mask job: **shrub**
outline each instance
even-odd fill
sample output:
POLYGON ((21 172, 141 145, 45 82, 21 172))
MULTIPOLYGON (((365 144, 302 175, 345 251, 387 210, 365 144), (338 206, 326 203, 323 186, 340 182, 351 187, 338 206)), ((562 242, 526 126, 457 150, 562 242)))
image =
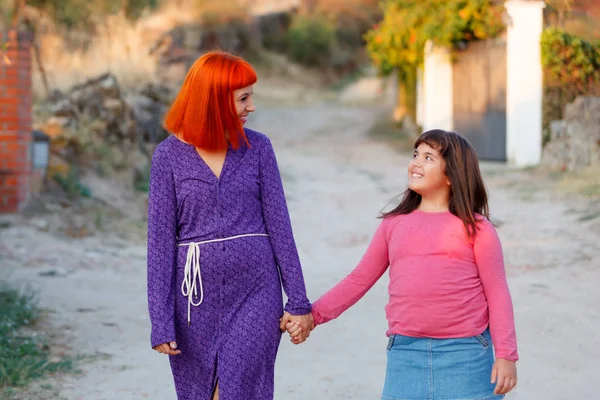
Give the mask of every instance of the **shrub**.
POLYGON ((72 368, 72 361, 68 359, 52 361, 47 344, 41 335, 34 333, 24 333, 21 329, 34 325, 40 316, 35 293, 30 290, 18 290, 5 283, 0 283, 0 388, 25 385, 29 380, 40 377, 45 373, 72 368))
POLYGON ((294 19, 287 34, 287 43, 289 55, 295 61, 310 66, 325 65, 334 43, 335 37, 334 27, 323 18, 310 17, 302 15, 298 15, 294 19))
POLYGON ((562 119, 563 108, 580 95, 600 95, 600 47, 571 34, 556 28, 550 28, 543 32, 541 40, 541 56, 544 78, 543 123, 547 138, 547 131, 550 121, 562 119))

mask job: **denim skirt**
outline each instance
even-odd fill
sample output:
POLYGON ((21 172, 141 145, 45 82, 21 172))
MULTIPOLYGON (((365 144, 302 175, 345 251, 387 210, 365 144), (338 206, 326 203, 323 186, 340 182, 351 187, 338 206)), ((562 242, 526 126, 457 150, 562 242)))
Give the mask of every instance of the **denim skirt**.
POLYGON ((390 336, 387 348, 387 365, 382 400, 498 400, 505 396, 493 394, 495 384, 490 383, 494 358, 489 329, 479 335, 467 338, 447 339, 418 338, 399 335, 390 336))

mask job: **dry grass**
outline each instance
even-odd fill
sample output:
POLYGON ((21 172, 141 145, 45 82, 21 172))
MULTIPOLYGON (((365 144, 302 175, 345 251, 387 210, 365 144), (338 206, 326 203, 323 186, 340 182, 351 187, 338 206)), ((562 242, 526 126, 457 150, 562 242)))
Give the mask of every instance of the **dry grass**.
MULTIPOLYGON (((46 18, 40 16, 40 33, 37 38, 41 53, 41 59, 47 75, 50 88, 63 90, 97 75, 108 72, 113 73, 123 87, 130 88, 155 79, 157 60, 155 55, 150 54, 150 50, 160 37, 182 21, 186 14, 178 12, 172 6, 134 22, 130 21, 121 14, 110 16, 96 26, 96 31, 92 34, 77 32, 65 33, 63 29, 58 28, 46 18)), ((43 88, 40 72, 34 66, 33 83, 35 95, 43 95, 43 88)))
POLYGON ((282 12, 286 12, 290 10, 299 8, 301 5, 301 0, 238 0, 243 6, 248 7, 249 11, 254 15, 262 15, 271 13, 282 12))
MULTIPOLYGON (((72 49, 60 33, 48 32, 38 37, 42 62, 46 71, 50 87, 54 89, 65 89, 75 84, 83 82, 91 77, 107 72, 114 73, 123 86, 132 86, 151 79, 155 75, 156 61, 149 53, 149 43, 145 42, 139 25, 129 23, 123 16, 112 16, 107 19, 103 25, 98 26, 98 31, 90 40, 91 46, 86 50, 79 48, 72 49)), ((38 94, 42 94, 41 76, 37 70, 34 73, 34 91, 38 94)))
POLYGON ((327 15, 338 16, 344 14, 354 18, 359 21, 368 22, 372 22, 373 15, 380 11, 380 0, 322 0, 317 2, 317 9, 327 15))
MULTIPOLYGON (((235 1, 210 0, 199 3, 193 0, 183 0, 178 3, 174 0, 165 4, 158 10, 152 13, 147 13, 136 21, 131 21, 121 14, 109 16, 98 22, 93 33, 83 32, 68 32, 52 23, 48 18, 41 15, 36 16, 38 27, 38 41, 41 52, 41 57, 48 79, 50 88, 63 90, 97 75, 108 72, 113 73, 124 88, 133 88, 143 83, 155 80, 157 69, 157 55, 150 52, 161 37, 177 26, 204 21, 210 23, 225 24, 234 19, 241 19, 248 15, 245 8, 237 5, 235 1)), ((41 76, 34 65, 34 90, 37 95, 44 95, 41 76)), ((36 14, 35 8, 28 11, 36 14)))
POLYGON ((576 172, 565 172, 560 178, 557 184, 559 190, 567 194, 571 194, 582 195, 589 198, 600 200, 600 168, 596 167, 592 167, 576 172))
POLYGON ((391 113, 390 109, 385 111, 371 128, 368 133, 369 136, 374 139, 386 143, 391 146, 397 151, 404 154, 412 154, 414 143, 416 139, 401 128, 390 117, 391 113))

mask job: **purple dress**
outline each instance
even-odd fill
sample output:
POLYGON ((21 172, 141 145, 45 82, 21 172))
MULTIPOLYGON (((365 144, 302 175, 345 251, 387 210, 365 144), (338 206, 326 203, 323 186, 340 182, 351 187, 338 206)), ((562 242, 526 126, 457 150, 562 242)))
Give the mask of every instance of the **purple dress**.
POLYGON ((208 400, 218 380, 220 400, 267 400, 273 398, 275 360, 280 341, 279 320, 283 312, 282 285, 288 298, 285 310, 295 315, 307 314, 312 309, 307 297, 299 258, 293 235, 279 170, 270 140, 260 133, 245 129, 250 146, 234 150, 229 147, 219 180, 192 147, 171 136, 158 145, 152 158, 148 218, 148 295, 152 346, 176 340, 182 354, 169 357, 179 400, 208 400), (193 298, 188 298, 189 289, 196 289, 193 298), (264 236, 233 237, 257 233, 264 236))

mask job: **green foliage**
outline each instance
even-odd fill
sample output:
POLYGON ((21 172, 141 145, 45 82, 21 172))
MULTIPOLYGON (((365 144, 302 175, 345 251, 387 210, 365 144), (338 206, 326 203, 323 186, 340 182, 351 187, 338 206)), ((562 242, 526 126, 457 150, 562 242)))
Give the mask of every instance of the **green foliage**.
POLYGON ((3 39, 0 38, 0 65, 4 64, 6 65, 10 64, 10 60, 6 52, 8 48, 8 43, 6 42, 2 42, 3 39))
POLYGON ((331 50, 334 44, 335 38, 335 32, 333 26, 323 18, 318 18, 302 15, 298 15, 293 21, 287 33, 287 42, 288 52, 294 61, 310 66, 314 66, 322 64, 324 59, 331 50))
POLYGON ((423 62, 425 44, 429 39, 437 46, 453 48, 464 42, 487 39, 498 35, 504 28, 502 17, 505 8, 500 2, 489 0, 433 0, 429 1, 413 0, 387 0, 382 3, 384 10, 384 20, 366 34, 367 48, 372 59, 383 74, 388 74, 395 69, 406 70, 408 73, 423 62))
POLYGON ((114 14, 121 11, 129 18, 134 19, 139 17, 145 8, 155 8, 158 4, 158 0, 28 0, 28 5, 39 9, 50 15, 55 21, 68 27, 88 27, 92 25, 94 19, 104 16, 114 14))
POLYGON ((543 32, 541 40, 541 59, 543 68, 544 80, 543 122, 546 132, 550 121, 562 119, 562 114, 564 107, 578 96, 583 95, 600 95, 600 45, 595 45, 576 36, 555 28, 550 28, 543 32))
POLYGON ((0 336, 5 336, 11 331, 20 327, 34 323, 39 317, 39 311, 36 306, 37 302, 35 295, 32 293, 21 292, 3 283, 0 287, 0 336))
POLYGON ((123 9, 127 17, 134 20, 140 17, 143 11, 147 8, 151 9, 155 9, 158 5, 158 0, 129 0, 126 4, 123 9))
POLYGON ((72 368, 72 361, 67 359, 54 362, 50 360, 50 353, 43 337, 35 334, 25 334, 21 330, 34 324, 39 318, 40 314, 35 293, 30 290, 19 291, 5 284, 0 284, 0 388, 25 385, 29 380, 40 377, 45 373, 72 368))
MULTIPOLYGON (((320 66, 331 70, 341 77, 351 74, 367 60, 364 43, 364 35, 381 14, 377 0, 346 0, 342 1, 328 1, 316 2, 314 8, 308 8, 292 16, 291 24, 287 30, 285 44, 278 43, 274 37, 267 38, 269 47, 279 50, 283 49, 295 61, 311 66, 320 66)), ((273 30, 277 30, 276 24, 273 24, 273 30)), ((262 34, 269 37, 268 31, 262 34)), ((284 21, 280 21, 280 26, 284 25, 284 21)))
POLYGON ((92 196, 90 188, 82 184, 79 180, 77 169, 73 167, 69 169, 67 176, 57 173, 52 177, 53 181, 55 182, 63 189, 70 199, 77 199, 82 197, 89 198, 92 196))
POLYGON ((592 83, 600 81, 600 46, 595 45, 580 38, 555 28, 544 30, 541 40, 541 55, 545 78, 547 83, 551 85, 573 85, 580 90, 585 90, 592 83))
POLYGON ((150 165, 146 165, 139 170, 135 177, 134 186, 136 191, 148 193, 149 189, 150 173, 150 165))

